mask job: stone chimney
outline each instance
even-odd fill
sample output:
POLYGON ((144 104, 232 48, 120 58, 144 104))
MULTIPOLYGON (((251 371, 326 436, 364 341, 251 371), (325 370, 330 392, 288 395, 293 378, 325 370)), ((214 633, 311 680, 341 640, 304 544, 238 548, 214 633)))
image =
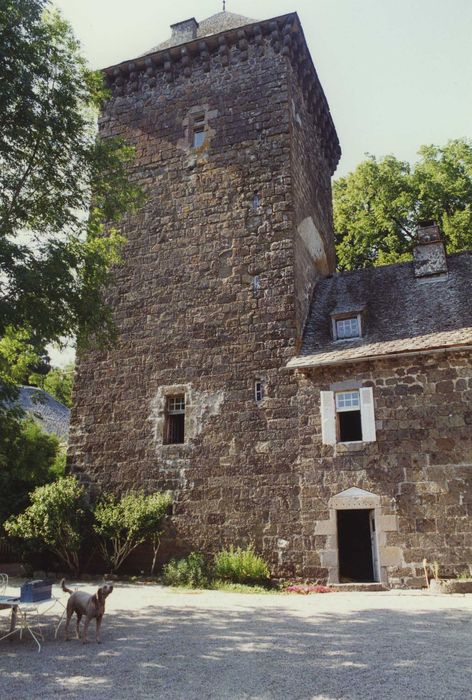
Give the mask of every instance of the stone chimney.
POLYGON ((199 25, 195 18, 191 18, 171 25, 172 34, 171 37, 172 42, 176 45, 181 43, 185 43, 191 41, 197 37, 197 32, 199 25))
POLYGON ((418 228, 417 233, 417 241, 413 251, 413 263, 415 275, 418 278, 436 277, 442 275, 447 275, 448 269, 445 249, 440 230, 436 222, 422 222, 418 228))

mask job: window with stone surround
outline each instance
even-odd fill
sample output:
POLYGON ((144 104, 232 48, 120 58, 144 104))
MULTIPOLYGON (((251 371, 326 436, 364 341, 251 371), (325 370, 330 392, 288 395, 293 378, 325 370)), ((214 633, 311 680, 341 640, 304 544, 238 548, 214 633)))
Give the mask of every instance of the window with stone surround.
POLYGON ((323 444, 330 444, 360 442, 376 442, 376 435, 373 391, 370 386, 365 388, 339 391, 321 391, 321 416, 322 438, 323 444))
POLYGON ((165 420, 164 429, 164 444, 181 444, 185 442, 185 395, 166 396, 165 420))
POLYGON ((205 115, 201 114, 193 117, 192 124, 192 144, 193 148, 199 148, 204 144, 206 136, 205 131, 205 115))

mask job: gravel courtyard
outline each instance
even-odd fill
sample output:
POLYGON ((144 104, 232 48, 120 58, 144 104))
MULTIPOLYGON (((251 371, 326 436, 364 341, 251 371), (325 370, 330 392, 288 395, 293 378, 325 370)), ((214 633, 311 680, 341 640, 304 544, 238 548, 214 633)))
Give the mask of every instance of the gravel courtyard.
MULTIPOLYGON (((472 696, 472 596, 435 596, 413 592, 367 593, 334 593, 305 596, 289 595, 253 595, 218 592, 177 592, 157 586, 118 584, 109 599, 102 629, 102 644, 63 641, 63 626, 56 641, 50 629, 40 654, 32 638, 0 641, 0 697, 16 700, 61 696, 97 700, 135 698, 172 699, 314 699, 318 700, 388 698, 464 698, 472 696)), ((1 611, 1 630, 7 626, 6 611, 1 611)), ((80 588, 93 591, 95 587, 81 584, 80 588)), ((94 641, 94 622, 88 636, 94 641)))

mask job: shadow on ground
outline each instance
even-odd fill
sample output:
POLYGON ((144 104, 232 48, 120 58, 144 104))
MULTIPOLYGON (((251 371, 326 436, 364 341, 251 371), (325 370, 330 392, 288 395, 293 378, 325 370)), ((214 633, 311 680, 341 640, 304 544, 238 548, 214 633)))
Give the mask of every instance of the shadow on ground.
POLYGON ((4 698, 52 698, 57 694, 79 698, 184 698, 188 699, 257 698, 312 699, 359 698, 470 698, 472 685, 471 654, 472 632, 468 610, 404 612, 385 608, 352 612, 319 612, 311 605, 309 616, 298 610, 287 610, 283 604, 269 609, 243 605, 233 610, 199 609, 198 604, 184 609, 151 607, 133 613, 114 611, 106 616, 102 630, 103 645, 99 646, 93 642, 86 646, 76 641, 48 640, 39 655, 32 640, 0 642, 0 691, 4 698))

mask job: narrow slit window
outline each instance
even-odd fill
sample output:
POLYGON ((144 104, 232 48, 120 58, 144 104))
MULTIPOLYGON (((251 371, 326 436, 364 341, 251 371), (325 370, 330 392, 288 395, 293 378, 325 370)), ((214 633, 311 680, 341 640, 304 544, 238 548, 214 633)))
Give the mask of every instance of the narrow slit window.
POLYGON ((340 392, 335 395, 336 404, 337 426, 337 437, 339 442, 353 442, 362 441, 362 426, 361 413, 360 396, 359 391, 340 392))
POLYGON ((260 206, 260 196, 258 192, 254 192, 252 204, 253 209, 258 209, 260 206))
POLYGON ((254 385, 254 389, 255 401, 258 403, 262 401, 264 397, 264 388, 262 380, 256 380, 254 385))
POLYGON ((261 285, 260 282, 260 277, 255 275, 252 279, 252 286, 253 296, 257 297, 259 293, 261 285))
POLYGON ((205 119, 204 115, 201 115, 193 118, 193 135, 192 144, 195 149, 202 146, 205 140, 205 119))
POLYGON ((182 444, 185 440, 185 395, 167 396, 166 405, 166 416, 165 425, 164 444, 182 444))

